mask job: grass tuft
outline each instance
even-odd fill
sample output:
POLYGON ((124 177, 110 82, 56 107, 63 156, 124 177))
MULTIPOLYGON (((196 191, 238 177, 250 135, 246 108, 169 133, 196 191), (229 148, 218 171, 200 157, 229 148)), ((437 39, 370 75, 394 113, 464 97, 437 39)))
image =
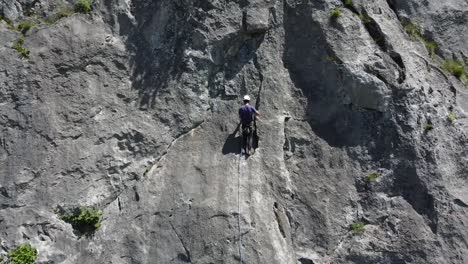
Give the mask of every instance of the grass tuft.
POLYGON ((352 224, 351 225, 350 227, 353 234, 358 235, 359 235, 363 234, 365 230, 365 226, 366 224, 362 222, 356 222, 352 224))
POLYGON ((25 21, 20 21, 17 26, 17 30, 23 33, 24 35, 28 31, 33 27, 37 25, 38 23, 32 21, 24 20, 25 21))
POLYGON ((369 174, 366 179, 367 179, 367 181, 371 182, 376 180, 381 176, 380 174, 376 172, 373 172, 369 174))
POLYGON ((456 119, 455 114, 452 112, 450 112, 447 118, 450 123, 454 123, 456 119))
POLYGON ((332 10, 330 14, 330 16, 332 19, 336 19, 339 18, 341 14, 341 10, 339 8, 336 8, 332 9, 332 10))
POLYGON ((19 52, 22 56, 26 58, 29 57, 30 51, 24 47, 24 43, 25 39, 24 36, 20 36, 16 42, 12 47, 14 49, 19 52))
POLYGON ((432 57, 436 54, 435 53, 439 46, 438 45, 436 42, 427 40, 425 39, 423 39, 423 41, 427 50, 428 50, 430 56, 432 57))
POLYGON ((412 40, 416 41, 419 40, 423 42, 430 56, 432 57, 436 54, 435 53, 439 46, 438 45, 435 41, 430 41, 432 40, 427 39, 423 36, 423 32, 421 28, 417 25, 411 22, 409 22, 404 25, 405 30, 412 40))
POLYGON ((418 40, 422 38, 422 33, 421 28, 417 25, 411 22, 408 22, 404 27, 404 28, 406 32, 410 37, 410 38, 414 40, 418 40))

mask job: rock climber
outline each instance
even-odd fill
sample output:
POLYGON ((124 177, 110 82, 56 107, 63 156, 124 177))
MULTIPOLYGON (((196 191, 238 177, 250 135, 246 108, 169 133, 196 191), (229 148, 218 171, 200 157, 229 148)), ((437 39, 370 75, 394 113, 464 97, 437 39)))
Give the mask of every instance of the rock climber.
POLYGON ((256 110, 254 106, 250 105, 250 96, 246 94, 243 98, 243 106, 239 110, 239 114, 240 120, 242 127, 242 147, 246 155, 250 155, 252 150, 253 140, 253 131, 254 133, 253 125, 253 121, 257 119, 255 118, 261 114, 256 110))

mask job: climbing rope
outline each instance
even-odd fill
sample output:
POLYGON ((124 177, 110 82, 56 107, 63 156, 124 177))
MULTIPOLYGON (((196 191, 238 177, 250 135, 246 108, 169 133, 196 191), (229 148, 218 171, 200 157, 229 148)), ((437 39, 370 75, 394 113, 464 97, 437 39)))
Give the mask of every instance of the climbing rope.
POLYGON ((237 203, 238 209, 237 219, 238 223, 238 234, 239 254, 239 263, 241 264, 243 263, 242 244, 241 222, 241 201, 240 203, 241 198, 240 194, 241 180, 241 172, 242 152, 242 143, 243 139, 242 130, 241 133, 241 139, 240 150, 238 166, 238 194, 237 192, 238 198, 238 205, 237 203))

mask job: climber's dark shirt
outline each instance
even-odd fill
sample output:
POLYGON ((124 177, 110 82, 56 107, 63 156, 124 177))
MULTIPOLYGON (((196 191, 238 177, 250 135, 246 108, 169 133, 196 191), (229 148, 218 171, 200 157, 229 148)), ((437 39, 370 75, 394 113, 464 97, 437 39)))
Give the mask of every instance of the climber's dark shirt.
POLYGON ((254 116, 257 111, 256 110, 254 106, 248 105, 243 105, 239 110, 239 116, 241 120, 241 122, 243 126, 247 126, 251 124, 254 119, 254 116))

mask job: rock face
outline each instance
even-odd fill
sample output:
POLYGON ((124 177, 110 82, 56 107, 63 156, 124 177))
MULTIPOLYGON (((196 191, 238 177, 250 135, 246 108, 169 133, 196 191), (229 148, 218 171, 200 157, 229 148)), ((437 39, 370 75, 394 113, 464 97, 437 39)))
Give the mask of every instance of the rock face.
POLYGON ((0 248, 2 257, 16 246, 28 242, 38 250, 37 263, 311 263, 468 263, 468 98, 462 75, 459 79, 441 67, 445 59, 468 63, 468 3, 464 0, 393 0, 357 1, 345 7, 339 0, 96 0, 90 14, 74 14, 50 24, 42 22, 68 2, 49 0, 4 0, 0 2, 0 14, 13 25, 29 19, 40 23, 24 33, 24 46, 31 54, 25 59, 12 47, 23 35, 5 21, 0 22, 0 248), (250 94, 262 114, 258 124, 258 149, 249 159, 240 155, 237 111, 243 94, 250 94), (56 213, 57 208, 91 206, 104 212, 101 227, 90 237, 80 237, 56 213), (409 23, 420 26, 424 40, 410 37, 403 27, 409 23), (434 55, 427 50, 423 41, 435 41, 438 45, 434 55), (334 7, 342 12, 335 20, 329 16, 334 7))

